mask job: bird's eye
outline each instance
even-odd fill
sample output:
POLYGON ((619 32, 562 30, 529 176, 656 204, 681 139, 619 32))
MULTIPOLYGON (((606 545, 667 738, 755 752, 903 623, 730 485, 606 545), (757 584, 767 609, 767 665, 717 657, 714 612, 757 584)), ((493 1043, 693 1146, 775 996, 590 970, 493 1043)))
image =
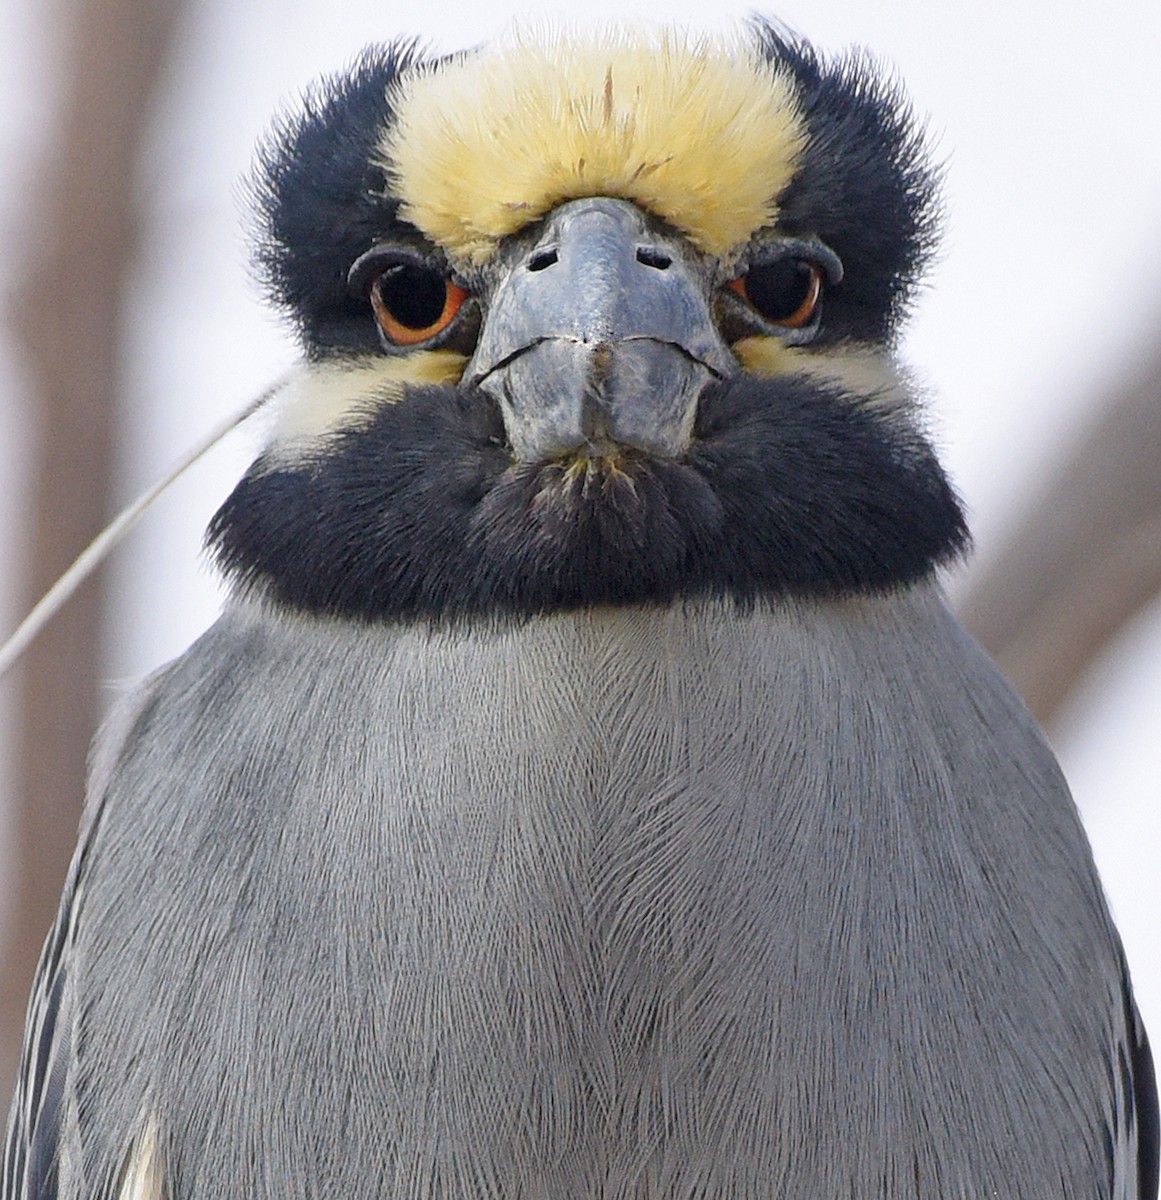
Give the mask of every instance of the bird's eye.
POLYGON ((370 302, 377 322, 388 342, 402 346, 414 345, 433 338, 449 326, 468 295, 466 291, 437 270, 420 264, 395 262, 372 278, 369 289, 370 302))
POLYGON ((754 265, 743 275, 727 284, 762 317, 773 324, 792 329, 801 329, 809 325, 817 312, 822 293, 823 271, 821 266, 806 259, 786 256, 767 263, 754 265))

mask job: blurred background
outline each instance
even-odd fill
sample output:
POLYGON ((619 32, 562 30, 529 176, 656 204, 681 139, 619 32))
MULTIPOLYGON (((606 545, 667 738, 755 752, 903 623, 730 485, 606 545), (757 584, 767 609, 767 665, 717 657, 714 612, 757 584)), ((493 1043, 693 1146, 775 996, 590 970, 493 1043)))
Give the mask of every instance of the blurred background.
MULTIPOLYGON (((1155 1043, 1161 1042, 1161 403, 1161 11, 1155 0, 1106 0, 1099 13, 1081 0, 827 0, 784 0, 770 13, 827 50, 866 46, 900 74, 947 170, 945 244, 901 349, 930 405, 932 431, 971 514, 977 552, 947 583, 954 600, 1048 727, 1087 823, 1155 1043)), ((245 186, 256 140, 312 78, 344 67, 365 43, 413 33, 440 50, 483 41, 515 13, 570 19, 563 5, 334 0, 0 0, 0 630, 6 632, 112 513, 162 472, 195 438, 278 376, 296 353, 286 332, 264 308, 248 264, 245 186)), ((202 529, 260 444, 261 429, 238 434, 170 492, 0 687, 0 1113, 5 1110, 31 973, 60 891, 78 820, 86 747, 100 712, 132 681, 179 652, 213 619, 221 594, 200 553, 202 529)), ((752 5, 709 6, 702 0, 586 0, 583 17, 626 16, 704 26, 743 17, 752 5)))

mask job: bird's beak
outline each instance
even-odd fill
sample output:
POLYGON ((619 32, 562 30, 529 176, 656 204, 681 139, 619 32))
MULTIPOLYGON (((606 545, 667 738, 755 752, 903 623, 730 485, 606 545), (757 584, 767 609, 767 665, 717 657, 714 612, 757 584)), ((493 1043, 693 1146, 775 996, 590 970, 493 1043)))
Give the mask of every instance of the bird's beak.
POLYGON ((632 203, 601 197, 570 201, 557 208, 500 268, 485 306, 483 327, 464 380, 497 398, 516 459, 531 462, 574 454, 590 458, 615 456, 628 447, 666 458, 679 458, 689 446, 699 396, 710 381, 735 375, 739 365, 718 332, 711 311, 711 279, 696 254, 680 237, 661 230, 632 203))

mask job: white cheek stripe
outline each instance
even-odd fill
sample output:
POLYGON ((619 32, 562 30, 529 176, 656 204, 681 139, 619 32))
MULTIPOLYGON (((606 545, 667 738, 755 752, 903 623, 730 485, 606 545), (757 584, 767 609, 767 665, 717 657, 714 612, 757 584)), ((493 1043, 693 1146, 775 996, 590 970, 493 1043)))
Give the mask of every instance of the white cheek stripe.
POLYGON ((158 1144, 158 1127, 156 1118, 150 1116, 142 1132, 134 1142, 130 1158, 117 1193, 117 1200, 162 1200, 164 1171, 161 1153, 158 1144))
POLYGON ((786 345, 775 336, 745 338, 734 345, 735 352, 746 371, 763 378, 775 378, 785 375, 800 375, 825 383, 833 383, 849 394, 860 398, 865 404, 885 412, 905 410, 913 406, 919 390, 907 370, 882 348, 861 343, 843 343, 820 350, 786 345))
POLYGON ((398 357, 374 355, 336 362, 303 364, 287 381, 274 401, 276 415, 266 454, 280 461, 294 460, 315 449, 324 437, 366 423, 382 405, 397 402, 406 384, 458 383, 467 360, 463 355, 447 350, 429 350, 398 357))
POLYGON ((833 381, 850 394, 863 398, 872 407, 889 412, 909 408, 914 404, 916 393, 915 384, 906 371, 889 354, 878 348, 850 345, 846 345, 819 352, 801 350, 795 359, 794 370, 822 381, 833 381))

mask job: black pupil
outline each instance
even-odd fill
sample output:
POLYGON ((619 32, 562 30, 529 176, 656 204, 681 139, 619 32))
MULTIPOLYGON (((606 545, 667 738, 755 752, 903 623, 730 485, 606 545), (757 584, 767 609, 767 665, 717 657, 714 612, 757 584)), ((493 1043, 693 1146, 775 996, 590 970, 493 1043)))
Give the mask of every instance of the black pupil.
POLYGON ((410 329, 423 329, 437 322, 443 311, 446 299, 446 287, 444 279, 439 273, 423 267, 407 264, 401 264, 387 268, 375 283, 382 305, 400 325, 410 329))
POLYGON ((786 257, 767 264, 760 264, 750 268, 745 279, 746 294, 752 306, 767 319, 777 322, 787 320, 796 314, 809 295, 812 284, 812 265, 801 259, 786 257))

